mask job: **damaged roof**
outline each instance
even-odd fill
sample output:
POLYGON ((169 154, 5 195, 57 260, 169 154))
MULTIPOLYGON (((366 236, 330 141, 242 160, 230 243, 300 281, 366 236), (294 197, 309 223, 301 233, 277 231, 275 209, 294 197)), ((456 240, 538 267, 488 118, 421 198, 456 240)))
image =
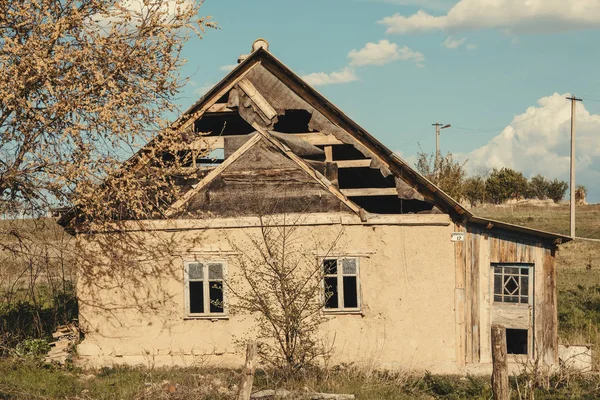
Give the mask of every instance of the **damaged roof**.
MULTIPOLYGON (((338 209, 359 214, 364 221, 369 214, 436 213, 448 213, 456 223, 470 223, 485 229, 499 229, 554 242, 569 241, 569 237, 477 217, 429 181, 310 86, 268 51, 268 45, 260 45, 173 123, 171 129, 185 135, 192 134, 191 143, 206 149, 212 146, 222 150, 223 154, 203 177, 198 180, 186 194, 169 207, 167 215, 198 217, 186 204, 195 198, 196 207, 206 215, 216 216, 225 205, 223 199, 234 194, 234 188, 262 188, 262 195, 273 196, 273 185, 283 184, 273 171, 273 164, 260 166, 260 160, 276 157, 273 152, 282 153, 291 163, 277 157, 277 163, 287 166, 280 171, 295 177, 296 183, 313 183, 315 191, 310 199, 299 189, 286 182, 295 201, 325 198, 321 204, 322 211, 338 209)), ((64 225, 74 216, 65 215, 59 222, 64 225)), ((205 168, 214 160, 197 160, 205 168)))

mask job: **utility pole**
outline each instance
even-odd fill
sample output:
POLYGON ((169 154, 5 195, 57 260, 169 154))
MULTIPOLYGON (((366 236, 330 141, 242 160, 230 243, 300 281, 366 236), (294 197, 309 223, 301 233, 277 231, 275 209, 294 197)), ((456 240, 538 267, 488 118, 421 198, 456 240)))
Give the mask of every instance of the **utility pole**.
POLYGON ((576 131, 575 127, 576 105, 576 101, 582 101, 582 98, 577 98, 574 94, 566 99, 571 100, 571 136, 570 159, 570 237, 575 238, 576 231, 575 222, 575 202, 576 204, 575 194, 576 190, 575 185, 575 135, 576 131))
POLYGON ((435 126, 436 132, 435 134, 436 138, 436 144, 435 159, 436 161, 440 150, 439 149, 439 138, 441 129, 445 129, 451 127, 451 125, 449 124, 445 125, 442 123, 435 122, 437 123, 432 124, 432 126, 435 126))

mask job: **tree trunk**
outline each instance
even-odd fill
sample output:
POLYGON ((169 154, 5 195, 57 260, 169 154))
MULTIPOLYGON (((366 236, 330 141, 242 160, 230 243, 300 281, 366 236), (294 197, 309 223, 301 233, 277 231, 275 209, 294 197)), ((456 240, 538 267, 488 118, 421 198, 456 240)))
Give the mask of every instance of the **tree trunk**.
POLYGON ((243 370, 237 398, 239 400, 249 400, 251 395, 253 383, 255 368, 255 360, 257 352, 257 347, 256 342, 251 342, 247 344, 246 355, 246 359, 245 366, 243 370))
POLYGON ((510 396, 509 389, 508 371, 507 360, 506 329, 500 325, 493 325, 491 329, 492 351, 493 368, 492 377, 493 398, 496 400, 509 400, 510 396))

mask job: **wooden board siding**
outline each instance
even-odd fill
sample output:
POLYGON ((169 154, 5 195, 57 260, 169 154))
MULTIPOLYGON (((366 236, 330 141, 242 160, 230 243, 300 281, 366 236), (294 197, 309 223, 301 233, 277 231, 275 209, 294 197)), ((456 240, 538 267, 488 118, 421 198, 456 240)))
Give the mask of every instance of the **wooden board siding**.
MULTIPOLYGON (((530 353, 532 357, 541 356, 546 363, 553 364, 557 361, 557 351, 558 345, 557 328, 556 274, 554 246, 508 233, 476 228, 468 225, 465 242, 455 242, 456 268, 455 305, 457 325, 457 361, 460 366, 465 363, 491 362, 491 354, 490 331, 492 322, 504 321, 508 324, 514 322, 514 328, 524 328, 528 320, 531 324, 530 343, 534 346, 530 353), (493 275, 490 265, 494 263, 525 263, 533 265, 533 295, 532 312, 504 309, 499 305, 493 303, 493 275)), ((456 225, 457 232, 461 229, 460 225, 456 225)))
MULTIPOLYGON (((456 357, 458 365, 461 367, 465 365, 466 357, 466 337, 465 300, 466 259, 466 242, 459 241, 455 243, 455 260, 456 264, 455 275, 455 308, 456 330, 456 357)), ((466 232, 465 227, 459 224, 455 224, 454 232, 466 232)))
POLYGON ((544 259, 543 263, 544 279, 543 313, 544 317, 542 324, 542 333, 544 348, 544 361, 549 364, 558 362, 558 331, 557 308, 556 283, 556 274, 555 251, 550 249, 544 249, 544 259))
POLYGON ((181 216, 200 218, 227 217, 281 213, 326 212, 350 211, 338 198, 328 191, 294 162, 265 140, 261 140, 232 163, 201 190, 194 194, 185 205, 185 209, 181 211, 181 216))

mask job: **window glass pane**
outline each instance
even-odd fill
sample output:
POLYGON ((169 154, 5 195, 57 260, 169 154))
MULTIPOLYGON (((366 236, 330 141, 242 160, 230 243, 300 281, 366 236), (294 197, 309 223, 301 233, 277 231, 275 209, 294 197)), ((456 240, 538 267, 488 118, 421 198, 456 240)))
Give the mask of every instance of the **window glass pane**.
POLYGON ((204 304, 203 285, 203 281, 195 281, 193 282, 189 282, 189 299, 190 313, 204 313, 204 304))
POLYGON ((354 258, 348 258, 342 260, 343 272, 343 274, 354 275, 357 273, 357 260, 354 258))
POLYGON ((188 273, 189 279, 203 279, 203 264, 201 263, 191 263, 189 264, 188 265, 188 273))
POLYGON ((520 302, 526 304, 528 303, 528 296, 522 296, 520 302))
POLYGON ((518 291, 519 287, 518 282, 515 278, 514 276, 504 276, 504 294, 507 295, 518 295, 518 291))
POLYGON ((521 276, 521 282, 520 293, 521 295, 528 296, 529 282, 528 283, 529 278, 527 276, 523 276, 522 278, 521 276))
POLYGON ((325 277, 325 300, 326 298, 325 308, 339 308, 338 296, 338 292, 337 277, 325 277))
POLYGON ((504 302, 514 303, 518 303, 518 296, 504 296, 504 302))
POLYGON ((209 281, 210 304, 209 307, 211 313, 223 313, 223 287, 221 281, 209 281))
POLYGON ((494 268, 494 273, 499 274, 503 273, 502 272, 502 267, 496 266, 494 268))
POLYGON ((357 288, 357 278, 354 276, 343 276, 343 282, 344 308, 354 308, 358 307, 357 288))
POLYGON ((529 273, 529 268, 521 268, 521 275, 528 275, 529 273))
POLYGON ((494 297, 494 301, 497 302, 502 302, 502 296, 500 295, 495 295, 494 297))
POLYGON ((502 294, 502 279, 501 275, 496 275, 498 276, 494 276, 494 294, 498 295, 502 294))
POLYGON ((330 275, 337 274, 337 259, 325 259, 324 262, 324 272, 326 275, 330 275))
POLYGON ((223 265, 219 263, 212 263, 208 265, 209 279, 223 279, 223 265))
POLYGON ((519 268, 513 267, 504 267, 504 273, 507 274, 518 274, 519 272, 519 268))

